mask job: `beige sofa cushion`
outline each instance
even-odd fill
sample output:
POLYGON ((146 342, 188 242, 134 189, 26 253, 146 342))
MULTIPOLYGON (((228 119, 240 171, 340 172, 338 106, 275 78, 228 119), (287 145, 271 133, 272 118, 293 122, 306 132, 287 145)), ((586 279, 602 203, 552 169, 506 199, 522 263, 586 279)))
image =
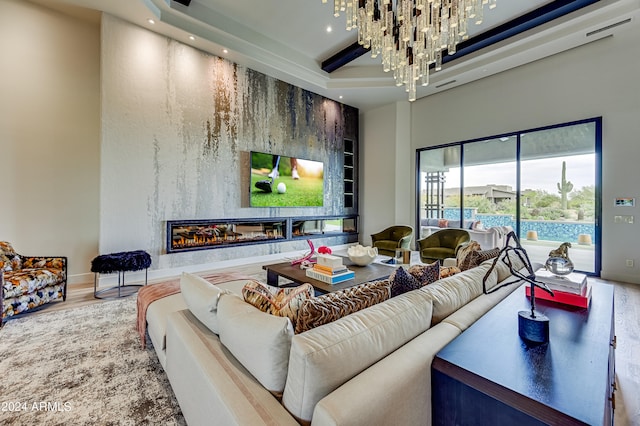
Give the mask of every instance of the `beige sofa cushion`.
POLYGON ((288 318, 275 316, 263 312, 246 302, 240 297, 230 294, 225 294, 220 297, 217 307, 220 341, 266 389, 277 395, 283 391, 287 375, 291 340, 294 331, 291 322, 288 318))
POLYGON ((217 316, 217 305, 221 294, 230 293, 237 295, 242 295, 242 289, 247 282, 245 279, 235 280, 225 282, 214 285, 201 277, 190 273, 183 272, 180 281, 181 293, 187 307, 194 315, 197 318, 213 332, 218 334, 219 330, 217 316))
MULTIPOLYGON (((469 302, 483 293, 483 286, 482 281, 486 273, 491 266, 491 262, 487 261, 479 266, 440 280, 418 290, 429 294, 433 300, 433 311, 432 324, 436 324, 469 302)), ((496 278, 498 274, 492 274, 492 280, 496 278)))
POLYGON ((189 425, 260 426, 299 426, 274 396, 268 392, 220 342, 218 337, 196 319, 187 309, 170 315, 168 319, 167 334, 167 359, 166 372, 185 419, 189 425))
POLYGON ((310 421, 315 406, 320 400, 347 381, 423 332, 430 327, 432 302, 430 296, 418 290, 414 290, 319 327, 293 337, 289 365, 289 371, 283 397, 283 405, 300 421, 310 421))
POLYGON ((220 295, 226 291, 219 287, 210 283, 201 277, 183 271, 180 280, 180 285, 182 296, 188 308, 198 320, 199 320, 213 332, 218 334, 219 330, 217 316, 217 306, 220 295))

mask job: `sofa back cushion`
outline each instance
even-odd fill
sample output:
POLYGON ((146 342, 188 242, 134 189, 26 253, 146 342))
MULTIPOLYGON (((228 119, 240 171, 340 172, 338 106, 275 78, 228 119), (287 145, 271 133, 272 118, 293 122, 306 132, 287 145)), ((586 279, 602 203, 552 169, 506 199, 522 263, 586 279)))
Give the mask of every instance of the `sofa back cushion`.
POLYGON ((321 399, 364 370, 428 329, 431 323, 432 303, 430 296, 418 290, 414 290, 337 320, 293 337, 289 362, 289 371, 283 397, 283 404, 292 415, 302 422, 310 421, 315 406, 321 399))
POLYGON ((275 316, 261 311, 234 294, 224 294, 219 298, 217 316, 219 327, 219 336, 222 343, 245 368, 268 390, 277 396, 281 395, 286 381, 293 328, 291 321, 286 317, 275 316))
POLYGON ((182 296, 188 308, 196 318, 216 334, 220 333, 217 318, 217 307, 220 295, 226 291, 210 283, 201 277, 189 273, 183 272, 180 279, 180 285, 182 296))
MULTIPOLYGON (((483 278, 491 266, 491 261, 487 261, 479 266, 443 279, 424 287, 419 290, 430 295, 433 300, 433 307, 432 324, 434 325, 438 323, 455 311, 483 293, 483 278)), ((497 280, 497 272, 489 277, 492 281, 497 280)), ((488 284, 492 287, 495 283, 488 284)))

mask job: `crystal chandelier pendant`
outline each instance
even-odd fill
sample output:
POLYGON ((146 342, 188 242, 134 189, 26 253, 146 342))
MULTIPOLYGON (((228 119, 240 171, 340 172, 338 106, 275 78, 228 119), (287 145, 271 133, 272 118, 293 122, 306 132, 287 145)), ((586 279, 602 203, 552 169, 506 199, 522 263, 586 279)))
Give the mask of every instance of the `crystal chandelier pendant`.
MULTIPOLYGON (((496 0, 334 0, 334 16, 339 16, 342 12, 346 14, 346 30, 357 29, 359 45, 371 50, 372 58, 381 57, 384 72, 392 72, 397 86, 405 86, 409 101, 417 99, 416 86, 428 86, 430 67, 436 72, 442 70, 443 56, 456 54, 458 43, 469 38, 467 31, 469 22, 477 25, 482 24, 485 10, 491 10, 497 6, 496 0)), ((326 4, 327 0, 320 0, 326 4)))

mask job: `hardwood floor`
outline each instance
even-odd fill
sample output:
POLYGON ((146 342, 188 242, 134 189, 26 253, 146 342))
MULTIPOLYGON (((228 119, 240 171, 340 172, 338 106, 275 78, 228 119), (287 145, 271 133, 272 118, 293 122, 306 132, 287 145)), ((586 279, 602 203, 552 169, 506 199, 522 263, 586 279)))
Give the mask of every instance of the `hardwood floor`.
MULTIPOLYGON (((615 426, 640 426, 640 372, 640 285, 599 280, 598 281, 615 285, 615 327, 617 339, 616 358, 616 374, 617 390, 615 394, 615 426)), ((29 315, 74 308, 104 302, 93 297, 93 283, 89 284, 75 285, 69 286, 67 300, 63 303, 52 303, 29 315)), ((231 268, 235 271, 250 274, 262 273, 261 264, 249 264, 239 268, 231 268)), ((171 278, 160 280, 165 281, 171 278)))

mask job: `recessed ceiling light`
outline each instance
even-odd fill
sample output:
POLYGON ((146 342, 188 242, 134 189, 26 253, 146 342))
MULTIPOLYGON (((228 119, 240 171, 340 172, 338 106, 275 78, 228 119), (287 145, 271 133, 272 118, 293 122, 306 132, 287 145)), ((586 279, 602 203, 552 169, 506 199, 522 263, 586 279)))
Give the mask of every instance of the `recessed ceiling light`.
POLYGON ((227 49, 223 49, 223 53, 227 54, 228 52, 228 50, 227 49))
POLYGON ((332 33, 332 28, 331 26, 327 26, 326 28, 326 32, 330 33, 331 31, 332 33))
POLYGON ((189 39, 193 41, 194 39, 195 41, 195 38, 192 34, 191 36, 190 34, 189 39))
POLYGON ((341 95, 340 94, 339 99, 343 99, 343 96, 341 95))
POLYGON ((147 20, 149 24, 155 24, 155 21, 153 19, 149 19, 147 20))

